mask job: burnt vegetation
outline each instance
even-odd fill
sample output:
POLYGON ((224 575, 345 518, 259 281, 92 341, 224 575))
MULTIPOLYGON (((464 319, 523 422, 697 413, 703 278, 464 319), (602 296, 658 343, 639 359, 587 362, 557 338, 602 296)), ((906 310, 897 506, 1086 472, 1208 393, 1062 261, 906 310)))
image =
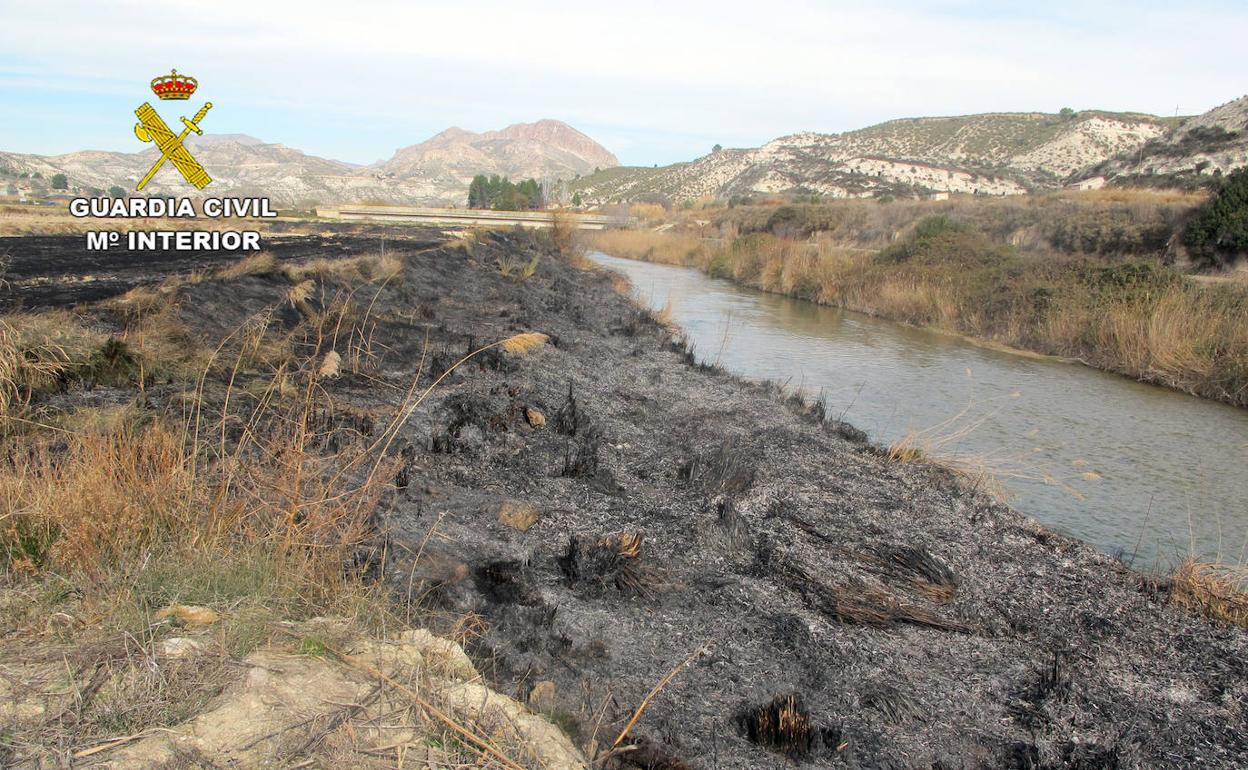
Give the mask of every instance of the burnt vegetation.
MULTIPOLYGON (((1144 591, 1135 575, 1076 541, 1037 529, 1014 512, 917 464, 901 465, 864 448, 862 436, 792 391, 685 364, 696 355, 617 296, 609 275, 573 269, 535 234, 509 233, 431 250, 402 248, 399 265, 289 275, 280 259, 263 272, 179 286, 165 335, 153 335, 155 297, 135 295, 122 315, 102 310, 71 340, 69 318, 12 327, 26 366, 6 408, 55 428, 30 444, 31 426, 8 423, 0 479, 17 526, 0 530, 8 579, 15 585, 60 587, 22 622, 93 607, 117 639, 166 634, 137 609, 125 619, 106 613, 195 598, 224 615, 222 643, 231 655, 255 643, 268 619, 335 613, 387 630, 421 625, 462 641, 496 690, 549 695, 542 707, 602 767, 918 766, 1093 767, 1198 763, 1233 768, 1248 751, 1243 732, 1246 635, 1229 623, 1239 605, 1218 603, 1226 619, 1211 622, 1193 610, 1200 574, 1183 589, 1144 591), (198 403, 221 410, 229 392, 229 417, 204 432, 212 474, 182 475, 186 436, 151 429, 156 420, 196 409, 185 395, 207 370, 198 403), (184 340, 247 328, 201 369, 184 340), (124 430, 73 421, 76 406, 118 406, 124 430), (492 268, 504 248, 538 267, 518 282, 492 268), (165 503, 184 483, 198 505, 171 512, 165 503), (513 341, 482 352, 446 375, 461 358, 493 340, 513 341), (500 515, 500 502, 517 500, 526 517, 500 515), (230 481, 225 488, 195 486, 218 472, 230 481), (158 527, 135 529, 135 505, 158 527)), ((137 704, 119 720, 82 729, 73 747, 156 728, 182 712, 154 717, 137 704)), ((193 702, 214 688, 193 680, 162 684, 171 701, 193 702)), ((1152 276, 1098 276, 1113 291, 1147 291, 1152 276)))

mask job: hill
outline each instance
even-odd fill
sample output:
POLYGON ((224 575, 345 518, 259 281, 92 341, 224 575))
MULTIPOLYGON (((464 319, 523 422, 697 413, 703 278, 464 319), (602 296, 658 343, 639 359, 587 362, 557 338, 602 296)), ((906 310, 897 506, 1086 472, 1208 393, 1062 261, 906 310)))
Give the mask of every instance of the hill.
POLYGON ((1161 184, 1196 185, 1211 176, 1225 174, 1248 164, 1248 96, 1244 96, 1184 122, 1166 135, 1148 142, 1137 151, 1113 158, 1085 172, 1082 176, 1090 184, 1110 183, 1161 184))
POLYGON ((577 180, 572 187, 588 200, 601 201, 661 195, 674 199, 786 193, 811 193, 829 197, 863 197, 875 195, 950 192, 1002 195, 1054 188, 1073 175, 1168 135, 1172 121, 1141 114, 1090 111, 1075 113, 1005 113, 952 117, 900 119, 844 134, 801 133, 782 137, 755 149, 720 150, 690 163, 655 169, 612 169, 577 180))
MULTIPOLYGON (((284 206, 376 200, 394 203, 464 203, 472 176, 480 173, 551 179, 593 172, 594 168, 618 165, 615 156, 584 134, 559 121, 545 120, 478 134, 453 127, 424 142, 398 150, 390 160, 365 167, 314 156, 289 147, 238 134, 193 136, 186 142, 214 179, 210 194, 265 195, 284 206)), ((86 151, 50 156, 0 152, 0 182, 18 187, 43 185, 22 181, 37 173, 46 181, 59 172, 66 175, 72 188, 83 191, 104 190, 115 185, 130 191, 156 160, 159 152, 150 147, 137 153, 86 151)), ((144 191, 156 195, 187 194, 188 189, 172 169, 163 169, 144 191)))

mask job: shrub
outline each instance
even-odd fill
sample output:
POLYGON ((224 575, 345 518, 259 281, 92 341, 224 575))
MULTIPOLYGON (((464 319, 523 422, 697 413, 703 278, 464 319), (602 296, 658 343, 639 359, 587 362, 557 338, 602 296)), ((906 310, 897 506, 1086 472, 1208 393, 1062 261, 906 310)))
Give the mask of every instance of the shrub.
POLYGON ((1248 253, 1248 168, 1242 168, 1229 175, 1206 204, 1199 208, 1188 223, 1184 233, 1184 241, 1198 261, 1210 267, 1224 267, 1234 260, 1237 255, 1248 253))
POLYGON ((902 263, 918 257, 941 260, 981 253, 992 248, 983 235, 967 224, 953 220, 944 215, 933 215, 920 220, 907 239, 880 252, 879 261, 887 263, 902 263))

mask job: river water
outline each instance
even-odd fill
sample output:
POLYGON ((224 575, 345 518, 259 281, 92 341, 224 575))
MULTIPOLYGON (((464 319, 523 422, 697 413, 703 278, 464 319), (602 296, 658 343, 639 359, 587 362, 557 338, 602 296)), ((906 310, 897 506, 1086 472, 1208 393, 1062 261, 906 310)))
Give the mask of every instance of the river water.
POLYGON ((1070 363, 989 349, 952 336, 744 288, 693 269, 647 263, 595 254, 593 259, 630 277, 636 299, 654 309, 671 306, 673 320, 695 345, 698 357, 750 378, 786 381, 813 396, 823 393, 830 417, 839 417, 865 431, 876 443, 889 444, 909 436, 920 446, 961 463, 974 477, 989 469, 1017 508, 1053 529, 1078 537, 1144 568, 1168 566, 1191 553, 1240 564, 1248 554, 1248 412, 1070 363))

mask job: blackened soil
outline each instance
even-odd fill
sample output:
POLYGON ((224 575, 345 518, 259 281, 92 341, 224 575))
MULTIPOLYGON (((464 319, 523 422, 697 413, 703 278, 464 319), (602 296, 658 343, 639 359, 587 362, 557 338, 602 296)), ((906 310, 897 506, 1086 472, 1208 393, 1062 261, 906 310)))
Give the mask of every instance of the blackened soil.
MULTIPOLYGON (((87 251, 85 234, 70 235, 0 237, 0 257, 5 261, 0 290, 0 309, 55 307, 101 300, 123 293, 133 287, 173 275, 224 267, 247 256, 242 252, 219 251, 203 252, 139 251, 117 248, 101 251, 87 251)), ((318 253, 328 258, 380 252, 382 231, 377 229, 376 237, 326 235, 273 234, 262 235, 262 247, 280 261, 318 253)), ((407 250, 437 245, 436 233, 432 232, 422 240, 406 240, 407 250)))
MULTIPOLYGON (((735 768, 779 767, 1082 768, 1186 766, 1241 767, 1248 763, 1248 634, 1167 606, 1165 587, 964 487, 938 468, 893 463, 778 390, 693 366, 665 332, 615 291, 609 273, 574 269, 521 233, 488 237, 471 249, 409 249, 404 279, 384 287, 376 301, 377 345, 389 351, 372 379, 346 375, 328 386, 335 401, 365 409, 396 404, 422 362, 437 375, 469 349, 523 331, 544 331, 552 343, 522 357, 493 351, 456 370, 412 416, 393 450, 405 460, 379 527, 388 539, 384 575, 397 594, 425 607, 440 632, 459 630, 496 688, 525 697, 543 679, 556 684, 551 714, 583 745, 610 746, 639 703, 675 666, 689 661, 651 702, 611 763, 658 767, 735 768), (504 500, 537 507, 538 521, 524 532, 499 520, 504 500), (522 282, 501 276, 497 263, 541 255, 536 274, 522 282)), ((186 287, 184 313, 240 321, 290 288, 275 276, 186 287)))

